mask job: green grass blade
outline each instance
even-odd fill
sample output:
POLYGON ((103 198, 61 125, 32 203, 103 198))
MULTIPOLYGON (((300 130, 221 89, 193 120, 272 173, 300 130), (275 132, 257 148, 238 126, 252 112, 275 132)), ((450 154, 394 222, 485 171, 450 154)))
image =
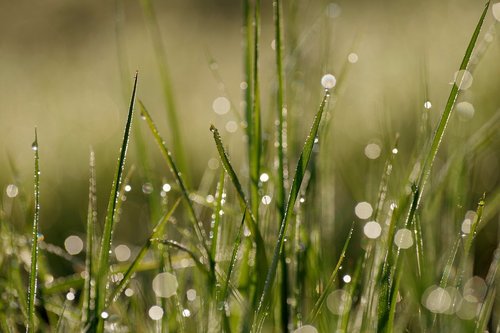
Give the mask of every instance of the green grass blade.
POLYGON ((228 155, 225 150, 219 133, 216 127, 211 124, 210 130, 213 134, 217 149, 224 168, 235 188, 237 192, 242 208, 247 211, 247 219, 248 227, 253 235, 257 246, 257 250, 259 258, 258 262, 263 267, 267 267, 267 261, 264 250, 265 247, 263 239, 257 224, 256 219, 252 212, 251 208, 249 204, 240 182, 230 162, 228 155))
POLYGON ((265 318, 266 308, 268 307, 270 292, 276 273, 278 261, 282 250, 285 236, 290 216, 293 212, 297 197, 299 193, 303 178, 310 160, 315 139, 317 136, 322 116, 330 93, 326 91, 312 125, 309 135, 306 140, 298 161, 287 203, 285 214, 280 225, 277 242, 274 250, 271 264, 267 273, 263 292, 262 292, 258 306, 255 313, 255 318, 253 326, 253 330, 260 331, 261 327, 265 318))
POLYGON ((176 241, 168 239, 153 239, 153 241, 162 244, 166 245, 170 247, 175 248, 189 255, 194 262, 197 266, 202 272, 209 273, 209 272, 206 267, 200 260, 198 256, 191 250, 186 246, 176 241))
POLYGON ((195 212, 186 183, 179 168, 174 160, 170 151, 167 147, 165 142, 160 135, 158 130, 149 113, 142 101, 139 101, 139 106, 141 110, 141 116, 145 119, 152 134, 160 149, 160 151, 164 158, 180 189, 192 221, 193 227, 199 242, 205 251, 204 255, 206 255, 210 262, 214 261, 210 254, 210 250, 206 242, 207 238, 201 223, 198 219, 195 212))
MULTIPOLYGON (((429 150, 426 155, 424 163, 419 177, 418 184, 419 194, 416 203, 416 208, 418 208, 420 204, 424 189, 429 178, 434 161, 438 152, 448 124, 454 105, 459 93, 459 86, 455 83, 454 83, 447 101, 445 108, 433 137, 429 150)), ((471 38, 460 66, 459 70, 466 70, 469 64, 470 59, 483 24, 485 16, 489 7, 489 1, 488 1, 476 26, 471 38)))
POLYGON ((339 259, 334 269, 331 274, 329 279, 322 292, 315 304, 308 318, 307 322, 311 323, 315 321, 317 316, 320 312, 323 305, 336 279, 341 266, 345 258, 347 249, 351 240, 354 227, 354 223, 353 223, 350 230, 341 252, 339 259))
POLYGON ((31 259, 31 263, 29 277, 28 300, 28 306, 27 311, 28 319, 26 332, 36 332, 36 321, 35 304, 37 288, 38 253, 39 223, 40 214, 39 193, 40 178, 39 159, 39 148, 36 127, 35 129, 35 139, 32 145, 32 149, 34 150, 34 163, 35 161, 34 170, 34 214, 32 226, 32 238, 31 259))
POLYGON ((495 302, 496 292, 496 285, 497 275, 500 259, 500 244, 499 242, 493 254, 493 259, 490 265, 486 280, 487 287, 487 291, 484 302, 481 306, 475 329, 475 333, 479 333, 486 332, 488 322, 489 322, 493 306, 495 302))
POLYGON ((152 41, 157 62, 161 81, 169 125, 169 129, 172 134, 172 139, 174 143, 174 147, 173 150, 178 160, 178 163, 182 170, 187 172, 184 153, 185 152, 182 140, 181 126, 179 125, 178 116, 170 75, 167 64, 167 57, 155 11, 151 0, 140 0, 151 36, 152 41))
MULTIPOLYGON (((225 179, 225 172, 223 168, 222 168, 220 173, 220 177, 217 189, 216 197, 215 214, 213 221, 212 232, 211 239, 212 237, 211 246, 211 257, 214 258, 216 257, 218 242, 219 234, 219 230, 221 217, 220 212, 222 209, 222 203, 224 191, 225 179)), ((215 264, 215 259, 214 262, 215 264)))
POLYGON ((139 265, 153 244, 153 240, 161 236, 161 232, 165 229, 163 227, 172 215, 180 202, 179 198, 173 205, 171 209, 166 213, 163 216, 153 229, 151 234, 147 241, 142 247, 134 260, 126 271, 123 278, 118 285, 113 291, 109 297, 106 303, 110 305, 118 300, 119 297, 128 284, 134 273, 136 272, 139 265))
POLYGON ((86 250, 85 269, 86 273, 83 291, 82 319, 81 321, 86 324, 88 319, 92 317, 92 304, 94 303, 93 280, 95 276, 94 270, 96 265, 94 261, 95 251, 94 247, 95 233, 94 225, 95 227, 97 224, 97 210, 96 187, 95 155, 95 154, 91 148, 89 162, 89 199, 87 217, 87 223, 86 230, 87 234, 86 245, 86 250))
POLYGON ((108 280, 109 266, 109 260, 112 240, 112 236, 116 213, 116 206, 120 200, 119 195, 120 187, 122 179, 132 124, 134 107, 137 88, 138 75, 136 72, 132 94, 129 107, 127 120, 125 128, 114 180, 112 186, 104 227, 99 257, 98 268, 96 279, 96 296, 97 302, 95 310, 95 317, 98 321, 97 331, 102 333, 104 324, 101 313, 105 308, 106 294, 108 280))

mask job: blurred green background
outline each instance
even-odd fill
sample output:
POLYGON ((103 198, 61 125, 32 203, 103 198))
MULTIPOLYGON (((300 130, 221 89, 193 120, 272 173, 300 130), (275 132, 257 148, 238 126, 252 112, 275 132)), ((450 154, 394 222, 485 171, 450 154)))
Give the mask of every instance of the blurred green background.
MULTIPOLYGON (((139 69, 139 97, 148 107, 168 144, 172 145, 153 46, 139 1, 53 0, 40 2, 0 0, 0 185, 4 192, 8 184, 14 183, 25 193, 31 193, 33 156, 31 149, 34 127, 38 128, 41 163, 41 228, 47 242, 61 245, 69 234, 83 234, 87 205, 88 158, 90 145, 96 150, 100 213, 104 212, 124 125, 133 73, 139 69), (125 85, 120 72, 120 61, 128 68, 125 85)), ((397 168, 399 177, 412 170, 411 152, 420 148, 416 138, 422 113, 428 112, 433 129, 445 105, 453 77, 484 4, 483 0, 407 1, 285 1, 285 54, 291 153, 297 155, 323 92, 319 80, 329 71, 338 77, 338 90, 333 98, 336 106, 328 138, 331 149, 321 157, 331 159, 338 177, 335 200, 342 207, 354 207, 356 202, 373 197, 385 159, 368 160, 364 154, 365 145, 375 142, 382 148, 382 156, 388 152, 396 134, 400 133, 400 154, 397 168), (355 64, 347 61, 349 53, 356 53, 359 59, 355 64), (432 108, 427 112, 422 105, 431 100, 432 108)), ((153 1, 163 39, 186 152, 191 188, 198 187, 210 159, 217 157, 209 128, 211 122, 223 130, 228 121, 239 121, 234 112, 219 116, 211 109, 214 98, 230 95, 234 108, 241 114, 240 101, 243 66, 241 39, 241 3, 233 0, 153 1), (212 60, 216 61, 221 81, 214 77, 212 60)), ((500 35, 490 10, 479 43, 480 61, 473 69, 474 84, 458 98, 473 103, 476 112, 471 119, 460 119, 454 114, 436 165, 438 170, 456 146, 450 143, 462 143, 499 111, 500 63, 500 35)), ((275 114, 274 99, 275 74, 273 52, 272 3, 263 0, 261 67, 265 138, 272 140, 275 114)), ((467 190, 470 197, 468 209, 473 209, 482 193, 498 190, 499 140, 498 135, 474 158, 467 190)), ((148 214, 147 195, 140 191, 142 176, 140 169, 133 177, 133 190, 124 207, 123 221, 131 226, 148 214)), ((136 116, 135 126, 141 126, 152 169, 158 171, 152 195, 158 196, 162 182, 170 176, 149 132, 136 116)), ((236 165, 243 165, 245 149, 243 131, 239 127, 236 132, 221 130, 236 165)), ((117 242, 142 242, 148 228, 120 228, 115 235, 117 242)), ((128 166, 138 164, 133 135, 128 166)), ((487 246, 495 244, 496 234, 492 231, 487 246)), ((343 216, 353 216, 350 208, 343 216)))

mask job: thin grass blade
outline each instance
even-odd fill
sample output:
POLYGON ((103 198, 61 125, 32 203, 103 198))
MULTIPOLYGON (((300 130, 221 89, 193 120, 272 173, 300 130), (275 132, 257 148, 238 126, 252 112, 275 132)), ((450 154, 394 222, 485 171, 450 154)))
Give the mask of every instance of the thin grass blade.
POLYGON ((114 180, 112 186, 104 227, 99 257, 98 270, 96 278, 96 296, 97 302, 94 315, 98 322, 97 331, 102 332, 104 328, 104 323, 100 313, 105 309, 106 293, 108 280, 109 266, 109 261, 112 239, 112 235, 117 212, 116 207, 120 199, 119 195, 122 179, 132 124, 138 79, 138 73, 135 74, 133 89, 129 107, 127 120, 125 128, 114 180))
POLYGON ((39 194, 40 179, 39 158, 39 150, 37 134, 37 130, 35 127, 35 139, 32 145, 32 149, 34 150, 34 163, 35 161, 34 170, 34 214, 32 226, 32 237, 31 260, 29 279, 28 298, 28 306, 27 310, 28 318, 26 331, 30 333, 36 331, 36 321, 35 304, 37 289, 38 254, 39 224, 40 213, 39 194))
POLYGON ((136 272, 139 265, 153 244, 153 240, 161 236, 161 232, 164 230, 163 228, 166 223, 172 215, 176 209, 180 202, 179 198, 173 205, 171 209, 166 213, 164 215, 156 225, 147 241, 140 250, 136 257, 124 274, 123 278, 115 289, 109 297, 106 303, 108 306, 117 301, 119 297, 128 284, 134 273, 136 272))
POLYGON ((330 93, 326 91, 312 125, 309 135, 306 140, 298 161, 295 174, 290 191, 284 216, 280 225, 277 242, 273 252, 272 262, 267 273, 263 291, 257 308, 255 312, 255 318, 252 331, 260 331, 264 320, 270 297, 270 290, 273 284, 277 269, 278 262, 280 257, 290 216, 293 212, 302 181, 311 157, 312 152, 315 139, 317 136, 322 116, 330 93))

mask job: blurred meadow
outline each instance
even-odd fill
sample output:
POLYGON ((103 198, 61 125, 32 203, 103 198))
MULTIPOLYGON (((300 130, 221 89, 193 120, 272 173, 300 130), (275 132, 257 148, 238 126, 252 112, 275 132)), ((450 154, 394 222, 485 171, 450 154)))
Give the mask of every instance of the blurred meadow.
MULTIPOLYGON (((248 197, 252 197, 246 116, 245 91, 251 88, 245 80, 243 4, 247 1, 223 0, 25 1, 0 1, 0 222, 6 226, 1 235, 29 235, 33 218, 33 132, 37 128, 40 163, 40 208, 41 258, 40 283, 49 283, 84 271, 85 249, 68 260, 68 236, 78 236, 85 244, 89 195, 89 150, 95 150, 98 230, 103 226, 136 69, 139 73, 135 109, 125 170, 118 223, 114 226, 112 263, 130 262, 147 240, 154 225, 183 193, 167 166, 146 121, 141 120, 139 100, 149 112, 185 178, 196 213, 205 231, 211 235, 222 163, 209 125, 218 128, 226 151, 248 197), (122 261, 115 250, 118 245, 132 253, 122 261), (175 127, 168 110, 174 107, 178 123, 175 127), (172 93, 165 97, 165 82, 172 93), (59 250, 43 250, 53 245, 59 250)), ((284 326, 276 309, 269 311, 263 331, 292 331, 304 324, 313 324, 320 332, 359 331, 370 331, 371 323, 358 327, 355 323, 371 317, 360 300, 370 294, 359 286, 359 294, 345 286, 357 274, 361 287, 370 280, 364 266, 378 263, 366 225, 379 214, 384 236, 391 221, 389 204, 399 202, 408 210, 429 144, 446 104, 461 61, 484 6, 484 1, 469 0, 421 1, 355 1, 292 0, 282 2, 284 102, 286 109, 286 151, 285 190, 289 191, 301 151, 323 96, 322 77, 329 72, 336 77, 312 154, 288 231, 284 248, 298 257, 289 261, 291 293, 284 303, 276 290, 272 304, 287 304, 290 318, 284 326), (341 274, 350 280, 335 279, 336 290, 348 290, 352 299, 353 318, 345 319, 344 310, 335 313, 333 296, 315 324, 306 320, 337 262, 352 224, 354 229, 341 274), (371 203, 368 216, 354 209, 364 202, 371 203), (296 244, 308 249, 302 255, 296 244)), ((493 289, 486 278, 500 239, 500 124, 500 5, 490 4, 468 68, 474 79, 463 79, 472 85, 460 90, 417 214, 422 229, 425 258, 424 274, 418 269, 421 280, 404 290, 416 304, 409 308, 449 317, 435 325, 436 317, 414 320, 402 309, 393 331, 430 331, 470 331, 474 315, 442 314, 451 309, 434 311, 422 301, 425 288, 438 284, 456 243, 456 235, 464 232, 463 219, 477 217, 478 204, 485 194, 485 204, 470 258, 465 257, 464 281, 476 277, 493 289), (461 319, 451 325, 453 315, 461 319)), ((282 218, 278 209, 276 133, 277 110, 276 40, 272 1, 262 1, 258 67, 262 132, 262 156, 255 214, 264 238, 269 264, 282 218)), ((117 317, 136 310, 146 319, 135 324, 116 319, 115 332, 128 325, 130 331, 203 331, 203 325, 215 325, 202 301, 185 294, 191 289, 201 294, 205 281, 197 274, 195 263, 186 268, 171 258, 179 283, 178 300, 167 305, 156 301, 150 284, 155 267, 139 276, 134 297, 142 298, 128 310, 114 309, 117 317), (182 312, 183 325, 175 316, 159 328, 146 309, 157 303, 171 313, 182 312)), ((226 270, 243 213, 231 180, 226 175, 227 208, 224 219, 230 225, 221 234, 221 269, 226 270)), ((181 203, 166 237, 196 250, 202 249, 189 222, 189 212, 181 203)), ((40 316, 40 330, 78 327, 70 315, 60 324, 58 318, 67 290, 60 289, 61 299, 40 316)), ((500 332, 499 295, 493 291, 489 332, 500 332)), ((244 331, 250 328, 232 317, 223 330, 244 331)), ((244 268, 236 265, 235 289, 243 285, 244 268)), ((2 271, 0 293, 6 303, 7 275, 2 271)), ((236 318, 245 318, 245 306, 235 305, 236 318)), ((81 285, 68 285, 81 303, 81 285)), ((411 254, 404 258, 413 273, 416 269, 411 254)), ((242 297, 251 299, 253 292, 241 287, 242 297)), ((245 228, 242 250, 251 232, 245 228)), ((455 288, 463 287, 460 276, 455 288)))

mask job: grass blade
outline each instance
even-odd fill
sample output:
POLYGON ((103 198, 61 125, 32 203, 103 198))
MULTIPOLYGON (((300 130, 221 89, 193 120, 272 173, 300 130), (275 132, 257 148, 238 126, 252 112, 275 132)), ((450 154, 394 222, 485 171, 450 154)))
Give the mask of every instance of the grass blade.
POLYGON ((154 138, 157 143, 164 158, 180 189, 193 224, 193 229, 194 229, 199 242, 205 252, 204 255, 206 255, 210 263, 214 260, 211 256, 206 240, 207 238, 200 222, 197 217, 191 200, 189 191, 187 188, 186 183, 179 168, 174 160, 170 151, 167 147, 165 142, 160 135, 158 130, 151 117, 149 112, 141 101, 139 101, 139 106, 141 110, 141 115, 146 121, 154 138))
POLYGON ((90 174, 89 179, 89 199, 87 217, 87 223, 86 230, 87 228, 86 251, 85 270, 87 273, 85 277, 83 292, 82 323, 86 323, 89 318, 91 317, 95 300, 93 299, 94 295, 93 288, 95 281, 93 281, 95 273, 94 274, 95 266, 94 257, 95 253, 94 248, 95 232, 94 228, 97 224, 97 211, 96 188, 95 156, 94 151, 91 148, 89 163, 90 174))
POLYGON ((496 288, 495 282, 497 275, 500 259, 500 242, 493 254, 493 259, 490 266, 486 279, 487 291, 484 302, 482 304, 476 324, 475 333, 486 332, 487 325, 492 311, 493 306, 495 302, 496 288))
POLYGON ((166 223, 172 215, 180 202, 179 198, 173 205, 171 209, 166 213, 163 216, 153 229, 151 235, 141 249, 134 260, 126 271, 123 278, 115 289, 109 297, 106 303, 110 305, 118 300, 119 297, 127 285, 131 278, 134 273, 136 272, 137 268, 151 247, 154 239, 158 238, 163 230, 163 228, 166 223))
POLYGON ((310 160, 315 139, 317 136, 322 116, 330 93, 326 91, 318 110, 308 136, 306 140, 298 161, 295 174, 290 191, 284 216, 280 225, 277 242, 273 254, 272 261, 267 274, 264 287, 255 315, 255 320, 253 326, 253 331, 260 331, 265 317, 265 310, 268 306, 269 300, 269 293, 275 278, 278 261, 282 250, 289 218, 293 211, 303 178, 310 160))
POLYGON ((104 322, 101 317, 101 313, 105 308, 106 294, 109 269, 109 259, 112 240, 112 236, 115 219, 117 213, 116 208, 119 199, 119 193, 121 185, 130 134, 132 124, 134 107, 137 88, 138 76, 136 72, 132 94, 129 107, 127 120, 115 174, 115 178, 112 185, 104 227, 99 257, 98 268, 96 279, 96 296, 97 302, 94 315, 98 322, 97 328, 97 332, 102 332, 104 328, 104 322))
POLYGON ((337 276, 341 266, 345 258, 347 249, 351 239, 354 227, 354 222, 350 230, 341 252, 339 259, 333 271, 332 272, 328 281, 320 296, 316 302, 307 322, 313 323, 320 312, 322 306, 330 291, 337 276))
POLYGON ((34 169, 34 214, 32 228, 32 237, 31 260, 29 279, 28 298, 28 304, 27 313, 28 317, 27 328, 27 332, 36 332, 35 319, 36 318, 35 309, 35 304, 37 288, 38 253, 39 223, 40 214, 39 195, 40 176, 39 163, 39 150, 36 127, 35 129, 35 139, 32 145, 32 149, 34 150, 34 160, 35 164, 34 169))

